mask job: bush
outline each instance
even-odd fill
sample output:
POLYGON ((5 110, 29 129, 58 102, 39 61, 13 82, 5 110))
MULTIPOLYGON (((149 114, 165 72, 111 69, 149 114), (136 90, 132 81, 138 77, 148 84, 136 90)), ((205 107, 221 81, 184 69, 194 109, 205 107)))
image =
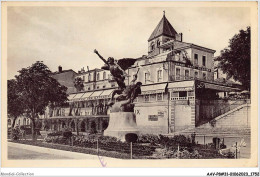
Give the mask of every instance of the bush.
POLYGON ((142 134, 138 136, 137 143, 146 143, 159 144, 159 136, 151 134, 142 134))
MULTIPOLYGON (((114 137, 104 136, 100 136, 100 137, 92 135, 89 136, 73 136, 72 135, 71 140, 67 139, 64 137, 59 137, 51 136, 47 137, 44 139, 45 141, 51 143, 49 142, 60 144, 68 144, 68 145, 73 142, 74 147, 75 146, 89 148, 97 148, 97 140, 99 144, 98 143, 99 148, 108 151, 114 151, 122 153, 130 153, 130 144, 126 142, 123 142, 114 137)), ((133 153, 134 155, 143 156, 148 156, 152 155, 155 150, 155 147, 152 147, 144 145, 133 143, 133 153)))
POLYGON ((66 138, 69 138, 73 135, 71 131, 64 131, 63 133, 62 131, 62 136, 66 138))

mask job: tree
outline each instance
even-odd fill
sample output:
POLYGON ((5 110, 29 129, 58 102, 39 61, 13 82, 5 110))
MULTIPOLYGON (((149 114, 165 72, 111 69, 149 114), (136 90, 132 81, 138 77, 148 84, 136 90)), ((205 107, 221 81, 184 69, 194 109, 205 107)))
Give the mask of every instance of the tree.
POLYGON ((76 77, 74 81, 74 86, 78 92, 83 90, 84 86, 83 81, 81 77, 76 77))
POLYGON ((17 85, 17 81, 14 79, 10 80, 8 80, 7 85, 7 109, 8 117, 12 118, 13 120, 12 124, 11 126, 13 130, 15 123, 16 119, 24 113, 24 108, 22 102, 21 95, 19 93, 17 85))
POLYGON ((221 55, 214 60, 219 62, 217 67, 219 68, 226 74, 228 79, 232 77, 234 78, 234 80, 238 81, 242 84, 245 89, 250 90, 250 75, 251 69, 250 71, 251 57, 251 43, 250 38, 251 32, 250 27, 246 27, 248 28, 245 30, 241 30, 240 29, 239 34, 234 35, 232 39, 230 39, 228 48, 221 50, 221 55))
POLYGON ((35 121, 40 115, 44 114, 45 109, 48 105, 61 106, 67 101, 66 86, 60 85, 58 81, 50 76, 51 72, 48 67, 41 62, 38 61, 31 66, 27 68, 23 68, 19 71, 19 75, 15 76, 17 81, 17 88, 19 91, 20 96, 24 109, 25 114, 31 119, 32 124, 32 132, 33 140, 37 139, 36 138, 35 133, 35 121))

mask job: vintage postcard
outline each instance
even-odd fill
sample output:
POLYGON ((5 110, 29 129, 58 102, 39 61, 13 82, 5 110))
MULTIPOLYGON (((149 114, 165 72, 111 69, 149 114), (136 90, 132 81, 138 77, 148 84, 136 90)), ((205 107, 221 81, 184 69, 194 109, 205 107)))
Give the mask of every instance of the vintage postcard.
POLYGON ((2 128, 1 157, 3 167, 257 167, 258 147, 258 87, 257 69, 258 61, 258 25, 257 2, 186 2, 2 2, 2 83, 1 108, 2 128))

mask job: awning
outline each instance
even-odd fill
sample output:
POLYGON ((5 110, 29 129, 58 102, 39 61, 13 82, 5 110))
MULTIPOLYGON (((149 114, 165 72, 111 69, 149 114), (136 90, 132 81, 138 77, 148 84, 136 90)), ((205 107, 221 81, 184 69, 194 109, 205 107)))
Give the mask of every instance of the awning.
POLYGON ((68 97, 69 102, 70 101, 78 94, 70 94, 68 97))
POLYGON ((194 90, 194 81, 180 81, 182 82, 177 82, 169 83, 168 88, 169 90, 174 91, 189 91, 194 90))
POLYGON ((82 96, 80 100, 84 101, 82 100, 88 100, 89 98, 94 92, 84 92, 86 93, 82 96))
POLYGON ((90 100, 97 99, 97 97, 101 95, 103 91, 104 90, 99 90, 101 91, 96 91, 92 94, 90 98, 89 97, 90 100))
POLYGON ((84 94, 85 93, 78 93, 72 100, 74 101, 78 101, 84 94))
POLYGON ((162 83, 164 84, 149 85, 141 86, 142 95, 143 94, 152 94, 165 92, 165 88, 167 84, 168 83, 162 83))
POLYGON ((205 87, 205 88, 210 89, 216 90, 222 92, 226 92, 239 91, 239 89, 237 88, 230 87, 222 85, 218 85, 210 83, 204 83, 205 87))
POLYGON ((115 89, 110 89, 108 90, 104 90, 99 97, 102 98, 107 98, 111 97, 111 95, 114 90, 115 89))

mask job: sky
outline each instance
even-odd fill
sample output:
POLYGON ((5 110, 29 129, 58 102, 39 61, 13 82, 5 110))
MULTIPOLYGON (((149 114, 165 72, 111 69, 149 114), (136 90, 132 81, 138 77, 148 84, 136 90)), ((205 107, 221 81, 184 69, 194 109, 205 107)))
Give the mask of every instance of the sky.
POLYGON ((169 7, 162 8, 160 7, 53 7, 49 6, 45 7, 35 6, 14 6, 7 9, 7 65, 8 73, 7 78, 11 79, 18 74, 18 70, 30 66, 37 61, 42 61, 54 72, 58 70, 60 64, 64 70, 68 69, 72 69, 77 72, 83 67, 86 69, 88 65, 90 69, 99 68, 104 64, 102 62, 93 51, 97 49, 104 58, 113 57, 116 59, 125 58, 135 58, 147 55, 148 49, 148 44, 147 40, 161 19, 165 10, 166 17, 178 33, 183 33, 183 41, 191 43, 216 50, 215 56, 219 55, 221 50, 228 46, 229 40, 242 29, 246 29, 250 24, 250 9, 243 7, 169 7))

